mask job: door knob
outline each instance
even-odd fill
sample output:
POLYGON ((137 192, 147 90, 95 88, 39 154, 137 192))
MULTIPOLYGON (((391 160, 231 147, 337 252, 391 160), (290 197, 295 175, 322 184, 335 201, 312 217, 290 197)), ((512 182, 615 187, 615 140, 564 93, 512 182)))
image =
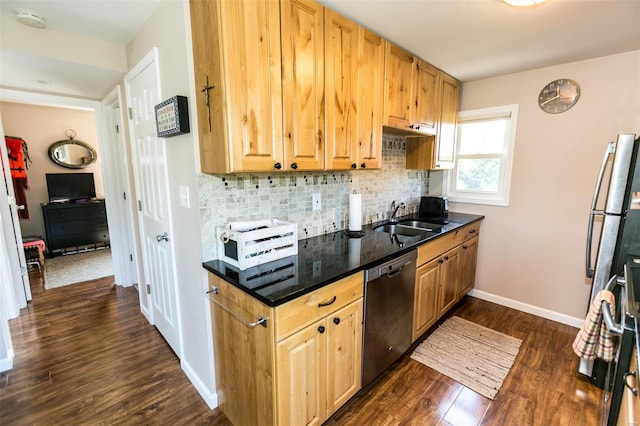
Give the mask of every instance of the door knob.
POLYGON ((166 231, 163 235, 158 235, 156 236, 157 242, 161 242, 163 240, 167 242, 169 241, 168 235, 166 231))

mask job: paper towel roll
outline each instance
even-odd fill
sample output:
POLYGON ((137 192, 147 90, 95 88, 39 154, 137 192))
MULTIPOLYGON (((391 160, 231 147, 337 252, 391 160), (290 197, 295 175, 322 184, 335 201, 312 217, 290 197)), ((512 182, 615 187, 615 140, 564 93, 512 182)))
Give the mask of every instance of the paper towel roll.
POLYGON ((354 193, 349 195, 349 231, 362 231, 362 219, 361 198, 361 194, 356 194, 354 193))

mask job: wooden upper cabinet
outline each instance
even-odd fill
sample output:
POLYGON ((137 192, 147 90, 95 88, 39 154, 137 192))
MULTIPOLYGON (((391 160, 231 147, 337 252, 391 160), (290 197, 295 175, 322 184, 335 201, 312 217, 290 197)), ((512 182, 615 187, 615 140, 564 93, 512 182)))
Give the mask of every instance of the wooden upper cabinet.
POLYGON ((330 10, 325 11, 325 86, 327 103, 326 114, 326 165, 328 169, 349 169, 356 164, 356 148, 358 85, 358 52, 359 26, 346 18, 330 10))
POLYGON ((327 9, 325 13, 325 86, 327 103, 326 114, 326 168, 335 170, 356 169, 376 169, 381 167, 382 141, 385 42, 382 38, 334 12, 327 9))
POLYGON ((420 132, 424 132, 435 133, 439 117, 438 84, 439 70, 422 60, 416 60, 416 77, 413 106, 412 123, 414 126, 413 130, 420 132))
POLYGON ((191 0, 190 5, 191 11, 195 77, 197 96, 197 108, 201 166, 203 172, 219 173, 274 170, 274 164, 283 159, 282 95, 281 84, 280 18, 278 3, 268 0, 258 0, 250 2, 230 1, 201 1, 191 0))
POLYGON ((440 76, 440 103, 441 107, 440 117, 437 134, 437 142, 435 168, 442 169, 453 168, 454 164, 456 135, 457 120, 459 105, 459 94, 460 86, 459 81, 441 71, 440 76))
POLYGON ((415 71, 414 62, 414 56, 408 52, 391 43, 387 42, 386 47, 385 63, 384 122, 386 126, 405 130, 409 130, 411 125, 412 99, 412 91, 415 71))
POLYGON ((384 39, 372 32, 360 28, 358 64, 358 90, 357 113, 357 133, 356 137, 357 163, 357 168, 377 169, 382 167, 382 131, 385 100, 384 95, 385 47, 384 39))
POLYGON ((433 66, 398 47, 388 42, 387 44, 385 87, 385 126, 413 133, 435 134, 439 117, 439 102, 438 85, 439 71, 433 66))
MULTIPOLYGON (((324 130, 325 115, 324 94, 324 7, 313 0, 282 0, 280 4, 281 18, 282 66, 282 80, 284 129, 284 168, 291 170, 324 170, 325 135, 324 130)), ((247 2, 253 7, 254 2, 247 2)), ((277 6, 277 1, 272 3, 277 6)))

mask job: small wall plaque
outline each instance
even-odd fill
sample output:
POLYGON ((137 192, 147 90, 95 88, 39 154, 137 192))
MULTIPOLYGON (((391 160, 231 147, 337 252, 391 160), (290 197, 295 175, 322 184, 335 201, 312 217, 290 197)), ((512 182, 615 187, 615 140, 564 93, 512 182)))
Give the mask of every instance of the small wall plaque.
POLYGON ((188 102, 187 97, 181 96, 175 96, 166 100, 155 106, 156 121, 157 133, 158 137, 170 137, 188 133, 190 132, 188 110, 188 102))

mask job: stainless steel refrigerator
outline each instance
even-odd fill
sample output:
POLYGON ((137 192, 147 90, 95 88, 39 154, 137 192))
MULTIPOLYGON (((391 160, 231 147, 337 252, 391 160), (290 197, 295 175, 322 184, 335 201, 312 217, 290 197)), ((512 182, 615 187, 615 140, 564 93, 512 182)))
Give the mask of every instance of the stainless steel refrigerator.
MULTIPOLYGON (((624 275, 624 266, 629 256, 640 257, 640 161, 638 161, 640 141, 634 134, 620 134, 615 142, 611 142, 607 147, 595 188, 589 219, 586 252, 586 276, 593 279, 589 306, 598 292, 603 289, 614 275, 621 277, 624 275), (593 238, 598 234, 595 228, 600 228, 599 239, 593 238), (597 255, 593 256, 594 251, 597 255)), ((603 388, 607 365, 596 360, 595 367, 593 361, 580 360, 579 372, 592 378, 596 385, 603 388)))

